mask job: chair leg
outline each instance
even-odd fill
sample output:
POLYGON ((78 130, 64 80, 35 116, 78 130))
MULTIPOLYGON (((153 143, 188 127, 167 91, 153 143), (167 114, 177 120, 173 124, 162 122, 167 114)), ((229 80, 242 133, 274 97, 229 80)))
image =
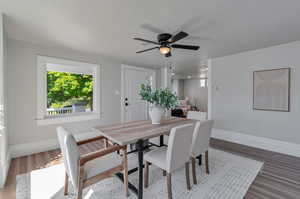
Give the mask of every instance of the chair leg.
POLYGON ((210 173, 209 170, 209 166, 208 155, 208 151, 206 151, 205 154, 205 161, 206 169, 206 173, 209 174, 210 173))
POLYGON ((196 172, 195 166, 196 168, 196 159, 193 157, 191 158, 192 162, 192 170, 193 182, 196 186, 197 183, 196 172))
POLYGON ((145 166, 144 181, 144 187, 147 188, 148 188, 149 182, 149 162, 146 161, 145 166))
POLYGON ((127 198, 129 196, 128 185, 128 164, 127 153, 127 149, 124 149, 123 152, 123 162, 124 172, 123 177, 124 175, 124 180, 125 194, 127 198))
POLYGON ((167 171, 163 170, 163 176, 166 176, 166 172, 167 171))
POLYGON ((69 174, 65 173, 65 181, 64 190, 64 194, 65 196, 68 195, 68 175, 69 174))
POLYGON ((172 188, 171 177, 171 173, 167 173, 167 187, 168 195, 168 199, 172 199, 172 188))
POLYGON ((80 171, 78 177, 78 186, 77 195, 77 199, 82 199, 83 182, 84 176, 84 168, 82 167, 80 167, 80 171))
POLYGON ((191 189, 190 182, 189 167, 189 162, 185 163, 185 169, 186 179, 187 189, 190 190, 191 189))
POLYGON ((106 139, 104 139, 105 144, 105 148, 108 148, 109 146, 108 140, 106 139))

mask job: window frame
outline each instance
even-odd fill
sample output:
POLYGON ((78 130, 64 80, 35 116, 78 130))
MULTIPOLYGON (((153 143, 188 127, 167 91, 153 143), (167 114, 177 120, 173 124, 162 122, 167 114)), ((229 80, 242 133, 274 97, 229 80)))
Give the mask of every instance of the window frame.
POLYGON ((37 55, 37 60, 37 121, 37 125, 45 125, 70 122, 81 121, 96 119, 100 119, 100 65, 77 61, 70 60, 61 58, 57 58, 37 55), (64 115, 60 115, 52 116, 47 115, 47 72, 50 67, 52 71, 73 73, 88 74, 93 76, 93 111, 91 112, 76 113, 64 115))

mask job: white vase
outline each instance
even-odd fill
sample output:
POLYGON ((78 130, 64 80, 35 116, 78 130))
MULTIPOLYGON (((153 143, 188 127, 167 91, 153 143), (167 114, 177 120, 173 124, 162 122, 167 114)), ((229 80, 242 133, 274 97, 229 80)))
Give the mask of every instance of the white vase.
POLYGON ((154 105, 155 106, 150 107, 149 112, 150 117, 152 122, 152 124, 160 124, 161 120, 162 117, 165 111, 162 107, 154 105))

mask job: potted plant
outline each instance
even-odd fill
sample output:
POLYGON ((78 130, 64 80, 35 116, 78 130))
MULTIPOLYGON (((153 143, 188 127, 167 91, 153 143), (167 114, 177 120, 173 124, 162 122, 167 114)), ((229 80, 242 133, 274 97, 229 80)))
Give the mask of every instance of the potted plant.
POLYGON ((152 121, 152 124, 160 124, 161 120, 162 117, 165 112, 166 109, 170 109, 175 107, 178 103, 178 99, 177 96, 172 93, 168 88, 152 90, 151 86, 148 84, 142 84, 140 90, 139 95, 143 98, 141 99, 147 101, 150 105, 149 110, 149 114, 152 121))

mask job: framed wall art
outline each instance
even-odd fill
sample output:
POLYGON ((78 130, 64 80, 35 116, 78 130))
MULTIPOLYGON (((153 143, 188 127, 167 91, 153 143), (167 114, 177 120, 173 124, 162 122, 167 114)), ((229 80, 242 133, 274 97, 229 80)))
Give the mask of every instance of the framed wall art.
POLYGON ((253 72, 253 110, 277 111, 281 111, 290 112, 290 84, 291 68, 279 68, 275 69, 256 71, 253 72))

